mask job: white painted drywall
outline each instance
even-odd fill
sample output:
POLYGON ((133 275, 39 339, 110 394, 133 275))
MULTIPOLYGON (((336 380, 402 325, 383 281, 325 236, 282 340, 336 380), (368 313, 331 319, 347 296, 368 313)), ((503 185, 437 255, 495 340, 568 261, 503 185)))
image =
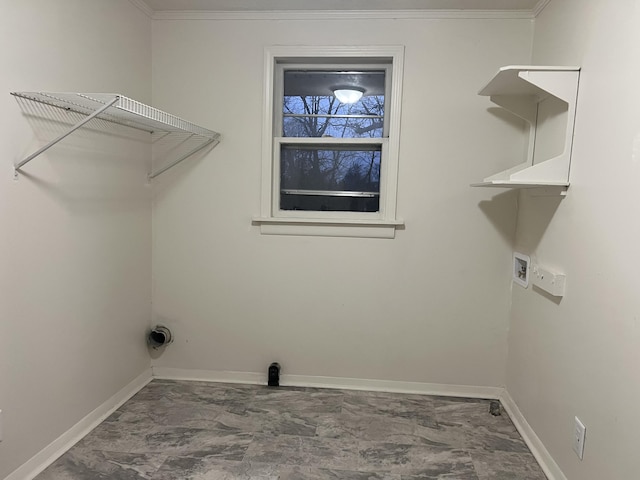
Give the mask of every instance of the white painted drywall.
POLYGON ((533 55, 534 64, 582 65, 569 193, 563 201, 522 195, 518 218, 517 247, 542 265, 567 275, 566 296, 556 301, 537 290, 513 287, 513 308, 509 341, 507 388, 529 422, 569 479, 589 480, 638 478, 637 432, 640 428, 638 369, 640 365, 640 284, 638 273, 640 261, 640 54, 640 0, 553 0, 536 20, 533 55), (587 427, 584 460, 580 461, 571 449, 574 416, 578 416, 587 427))
POLYGON ((149 326, 151 289, 150 275, 151 189, 145 185, 150 147, 116 129, 107 135, 88 129, 70 137, 23 168, 25 172, 16 183, 12 178, 12 163, 37 149, 43 140, 60 131, 59 125, 24 115, 9 91, 66 91, 117 92, 145 101, 150 101, 151 69, 151 21, 126 0, 95 1, 75 0, 2 0, 0 10, 0 209, 0 402, 4 418, 4 439, 0 444, 0 479, 9 474, 150 366, 144 340, 144 331, 149 326))
POLYGON ((521 127, 476 93, 503 64, 529 63, 532 29, 530 20, 391 20, 271 21, 157 20, 153 26, 153 103, 223 133, 222 143, 204 158, 183 164, 156 182, 154 200, 153 268, 155 321, 171 326, 176 340, 153 364, 159 367, 265 373, 269 362, 279 360, 286 374, 308 375, 468 385, 498 386, 504 383, 512 242, 515 229, 516 197, 514 193, 470 188, 469 184, 522 161, 524 149, 521 127), (260 213, 260 188, 263 46, 300 44, 363 45, 406 45, 397 215, 407 222, 394 240, 279 236, 262 236, 250 219, 260 213))

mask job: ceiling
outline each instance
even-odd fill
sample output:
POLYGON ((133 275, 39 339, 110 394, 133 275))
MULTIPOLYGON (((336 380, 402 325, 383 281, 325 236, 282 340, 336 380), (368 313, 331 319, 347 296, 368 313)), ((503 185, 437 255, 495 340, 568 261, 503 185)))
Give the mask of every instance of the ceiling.
POLYGON ((548 2, 548 0, 140 0, 154 12, 198 11, 204 12, 283 11, 341 11, 414 10, 428 11, 433 10, 511 11, 518 12, 527 11, 532 12, 548 2))

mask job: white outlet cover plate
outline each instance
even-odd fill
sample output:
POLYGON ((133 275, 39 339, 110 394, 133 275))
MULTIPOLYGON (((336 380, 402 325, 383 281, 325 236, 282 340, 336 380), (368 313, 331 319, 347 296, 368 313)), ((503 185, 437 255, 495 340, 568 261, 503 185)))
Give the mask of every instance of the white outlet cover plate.
POLYGON ((584 424, 583 424, 578 417, 575 417, 574 435, 573 442, 573 449, 580 459, 581 460, 583 459, 584 449, 584 445, 586 432, 586 428, 584 424))

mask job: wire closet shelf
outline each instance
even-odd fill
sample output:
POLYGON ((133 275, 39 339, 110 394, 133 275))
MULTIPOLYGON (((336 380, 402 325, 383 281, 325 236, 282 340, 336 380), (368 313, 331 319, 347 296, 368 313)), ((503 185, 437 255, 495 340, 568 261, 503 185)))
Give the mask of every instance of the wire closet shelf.
POLYGON ((15 165, 16 172, 36 157, 90 121, 95 118, 147 132, 159 138, 175 136, 178 143, 187 144, 191 146, 186 152, 179 151, 178 157, 171 160, 160 168, 149 173, 149 178, 154 178, 201 150, 210 145, 216 146, 220 140, 220 134, 197 125, 181 118, 119 94, 109 93, 62 93, 40 92, 10 92, 16 97, 61 109, 70 112, 86 116, 68 130, 44 146, 15 165))

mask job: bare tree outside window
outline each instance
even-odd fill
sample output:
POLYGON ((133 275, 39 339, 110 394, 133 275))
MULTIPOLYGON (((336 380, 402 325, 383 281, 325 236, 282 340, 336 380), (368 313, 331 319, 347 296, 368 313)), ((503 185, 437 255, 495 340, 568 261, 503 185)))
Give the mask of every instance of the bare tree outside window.
MULTIPOLYGON (((282 146, 280 162, 281 210, 317 210, 375 212, 379 210, 381 159, 381 147, 379 143, 350 144, 346 140, 344 145, 295 144, 282 146)), ((282 117, 282 136, 301 138, 380 139, 384 134, 384 70, 361 73, 348 73, 352 82, 367 80, 372 84, 360 100, 352 104, 341 103, 331 92, 332 86, 343 80, 342 72, 286 71, 285 75, 282 117)))

